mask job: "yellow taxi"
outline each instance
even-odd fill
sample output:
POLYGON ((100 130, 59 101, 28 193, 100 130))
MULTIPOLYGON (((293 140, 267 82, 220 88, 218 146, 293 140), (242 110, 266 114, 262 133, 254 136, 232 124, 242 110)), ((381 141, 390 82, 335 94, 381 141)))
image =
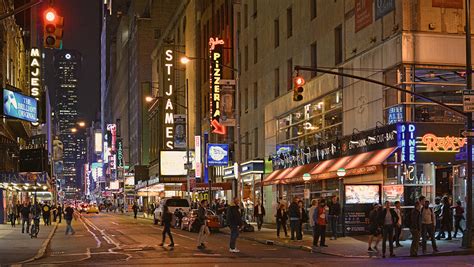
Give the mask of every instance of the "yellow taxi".
POLYGON ((89 205, 86 212, 88 213, 86 214, 93 213, 99 214, 99 208, 95 205, 89 205))

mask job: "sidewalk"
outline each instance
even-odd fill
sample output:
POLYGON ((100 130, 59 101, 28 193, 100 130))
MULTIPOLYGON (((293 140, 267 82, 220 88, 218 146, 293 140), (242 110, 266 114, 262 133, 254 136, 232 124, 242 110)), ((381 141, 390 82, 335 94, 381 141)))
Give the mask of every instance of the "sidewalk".
MULTIPOLYGON (((281 246, 295 249, 299 249, 307 251, 341 257, 350 258, 368 258, 372 256, 367 253, 368 243, 367 245, 368 235, 348 237, 341 237, 336 240, 330 240, 330 233, 326 238, 326 243, 329 247, 319 247, 313 250, 312 245, 312 238, 311 234, 305 233, 302 241, 291 241, 290 238, 284 238, 284 232, 280 234, 281 238, 277 238, 275 229, 263 228, 258 232, 255 224, 255 232, 244 232, 240 233, 240 238, 257 242, 264 244, 281 246)), ((461 248, 461 238, 457 238, 449 241, 445 240, 437 240, 437 245, 440 252, 434 255, 441 255, 445 256, 452 255, 459 255, 474 254, 474 250, 461 248)), ((397 257, 408 257, 410 253, 411 240, 400 241, 403 247, 395 248, 394 252, 397 257)), ((427 243, 427 252, 426 256, 432 256, 431 242, 427 243)), ((229 228, 222 228, 221 232, 225 234, 230 234, 229 228)), ((379 243, 378 247, 380 252, 377 256, 381 257, 382 246, 379 243)), ((387 243, 387 248, 386 257, 390 255, 387 243)), ((419 256, 423 256, 421 253, 421 247, 420 245, 419 256)), ((269 226, 273 228, 271 224, 269 226)))
POLYGON ((5 264, 7 265, 29 260, 43 255, 45 251, 53 232, 56 228, 55 224, 48 226, 44 226, 41 222, 40 227, 40 231, 37 238, 31 238, 29 234, 21 234, 21 225, 17 224, 15 228, 12 228, 10 224, 0 224, 0 264, 5 264))

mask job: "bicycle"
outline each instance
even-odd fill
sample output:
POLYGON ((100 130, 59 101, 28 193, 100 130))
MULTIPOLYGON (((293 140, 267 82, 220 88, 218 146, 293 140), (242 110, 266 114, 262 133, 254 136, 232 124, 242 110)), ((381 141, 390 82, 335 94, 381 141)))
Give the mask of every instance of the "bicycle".
POLYGON ((33 222, 32 227, 31 225, 30 236, 32 238, 37 238, 37 236, 39 232, 39 228, 40 220, 38 219, 34 219, 33 222))

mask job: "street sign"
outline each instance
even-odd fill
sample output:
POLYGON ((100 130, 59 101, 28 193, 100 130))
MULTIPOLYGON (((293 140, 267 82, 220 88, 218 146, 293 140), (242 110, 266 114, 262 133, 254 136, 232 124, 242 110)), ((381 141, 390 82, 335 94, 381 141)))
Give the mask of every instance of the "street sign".
POLYGON ((474 90, 463 90, 463 108, 464 112, 474 112, 474 90))

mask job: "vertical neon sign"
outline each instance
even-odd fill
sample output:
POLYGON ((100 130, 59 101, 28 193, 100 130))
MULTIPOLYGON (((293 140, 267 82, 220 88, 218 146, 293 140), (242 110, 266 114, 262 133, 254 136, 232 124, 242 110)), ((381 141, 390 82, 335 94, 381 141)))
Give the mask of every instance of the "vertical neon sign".
POLYGON ((172 49, 166 49, 164 55, 165 70, 164 79, 164 95, 163 97, 165 102, 164 113, 164 125, 165 135, 164 133, 165 141, 165 148, 170 150, 174 150, 174 107, 172 101, 173 93, 174 75, 174 71, 173 64, 174 54, 172 49))
POLYGON ((223 49, 224 41, 216 37, 215 39, 210 37, 209 42, 210 72, 210 116, 211 128, 213 129, 213 133, 221 134, 225 134, 225 127, 220 124, 221 109, 220 104, 220 82, 222 78, 223 49))
POLYGON ((416 126, 413 124, 399 124, 397 128, 398 136, 398 145, 400 148, 400 161, 404 163, 414 163, 416 160, 416 126))
MULTIPOLYGON (((41 75, 40 71, 41 67, 40 63, 41 57, 40 50, 37 48, 31 48, 30 55, 31 60, 30 65, 30 95, 38 101, 38 119, 41 123, 42 119, 42 111, 40 107, 41 93, 41 75)), ((40 124, 37 122, 32 122, 33 127, 34 126, 38 126, 40 124)))

